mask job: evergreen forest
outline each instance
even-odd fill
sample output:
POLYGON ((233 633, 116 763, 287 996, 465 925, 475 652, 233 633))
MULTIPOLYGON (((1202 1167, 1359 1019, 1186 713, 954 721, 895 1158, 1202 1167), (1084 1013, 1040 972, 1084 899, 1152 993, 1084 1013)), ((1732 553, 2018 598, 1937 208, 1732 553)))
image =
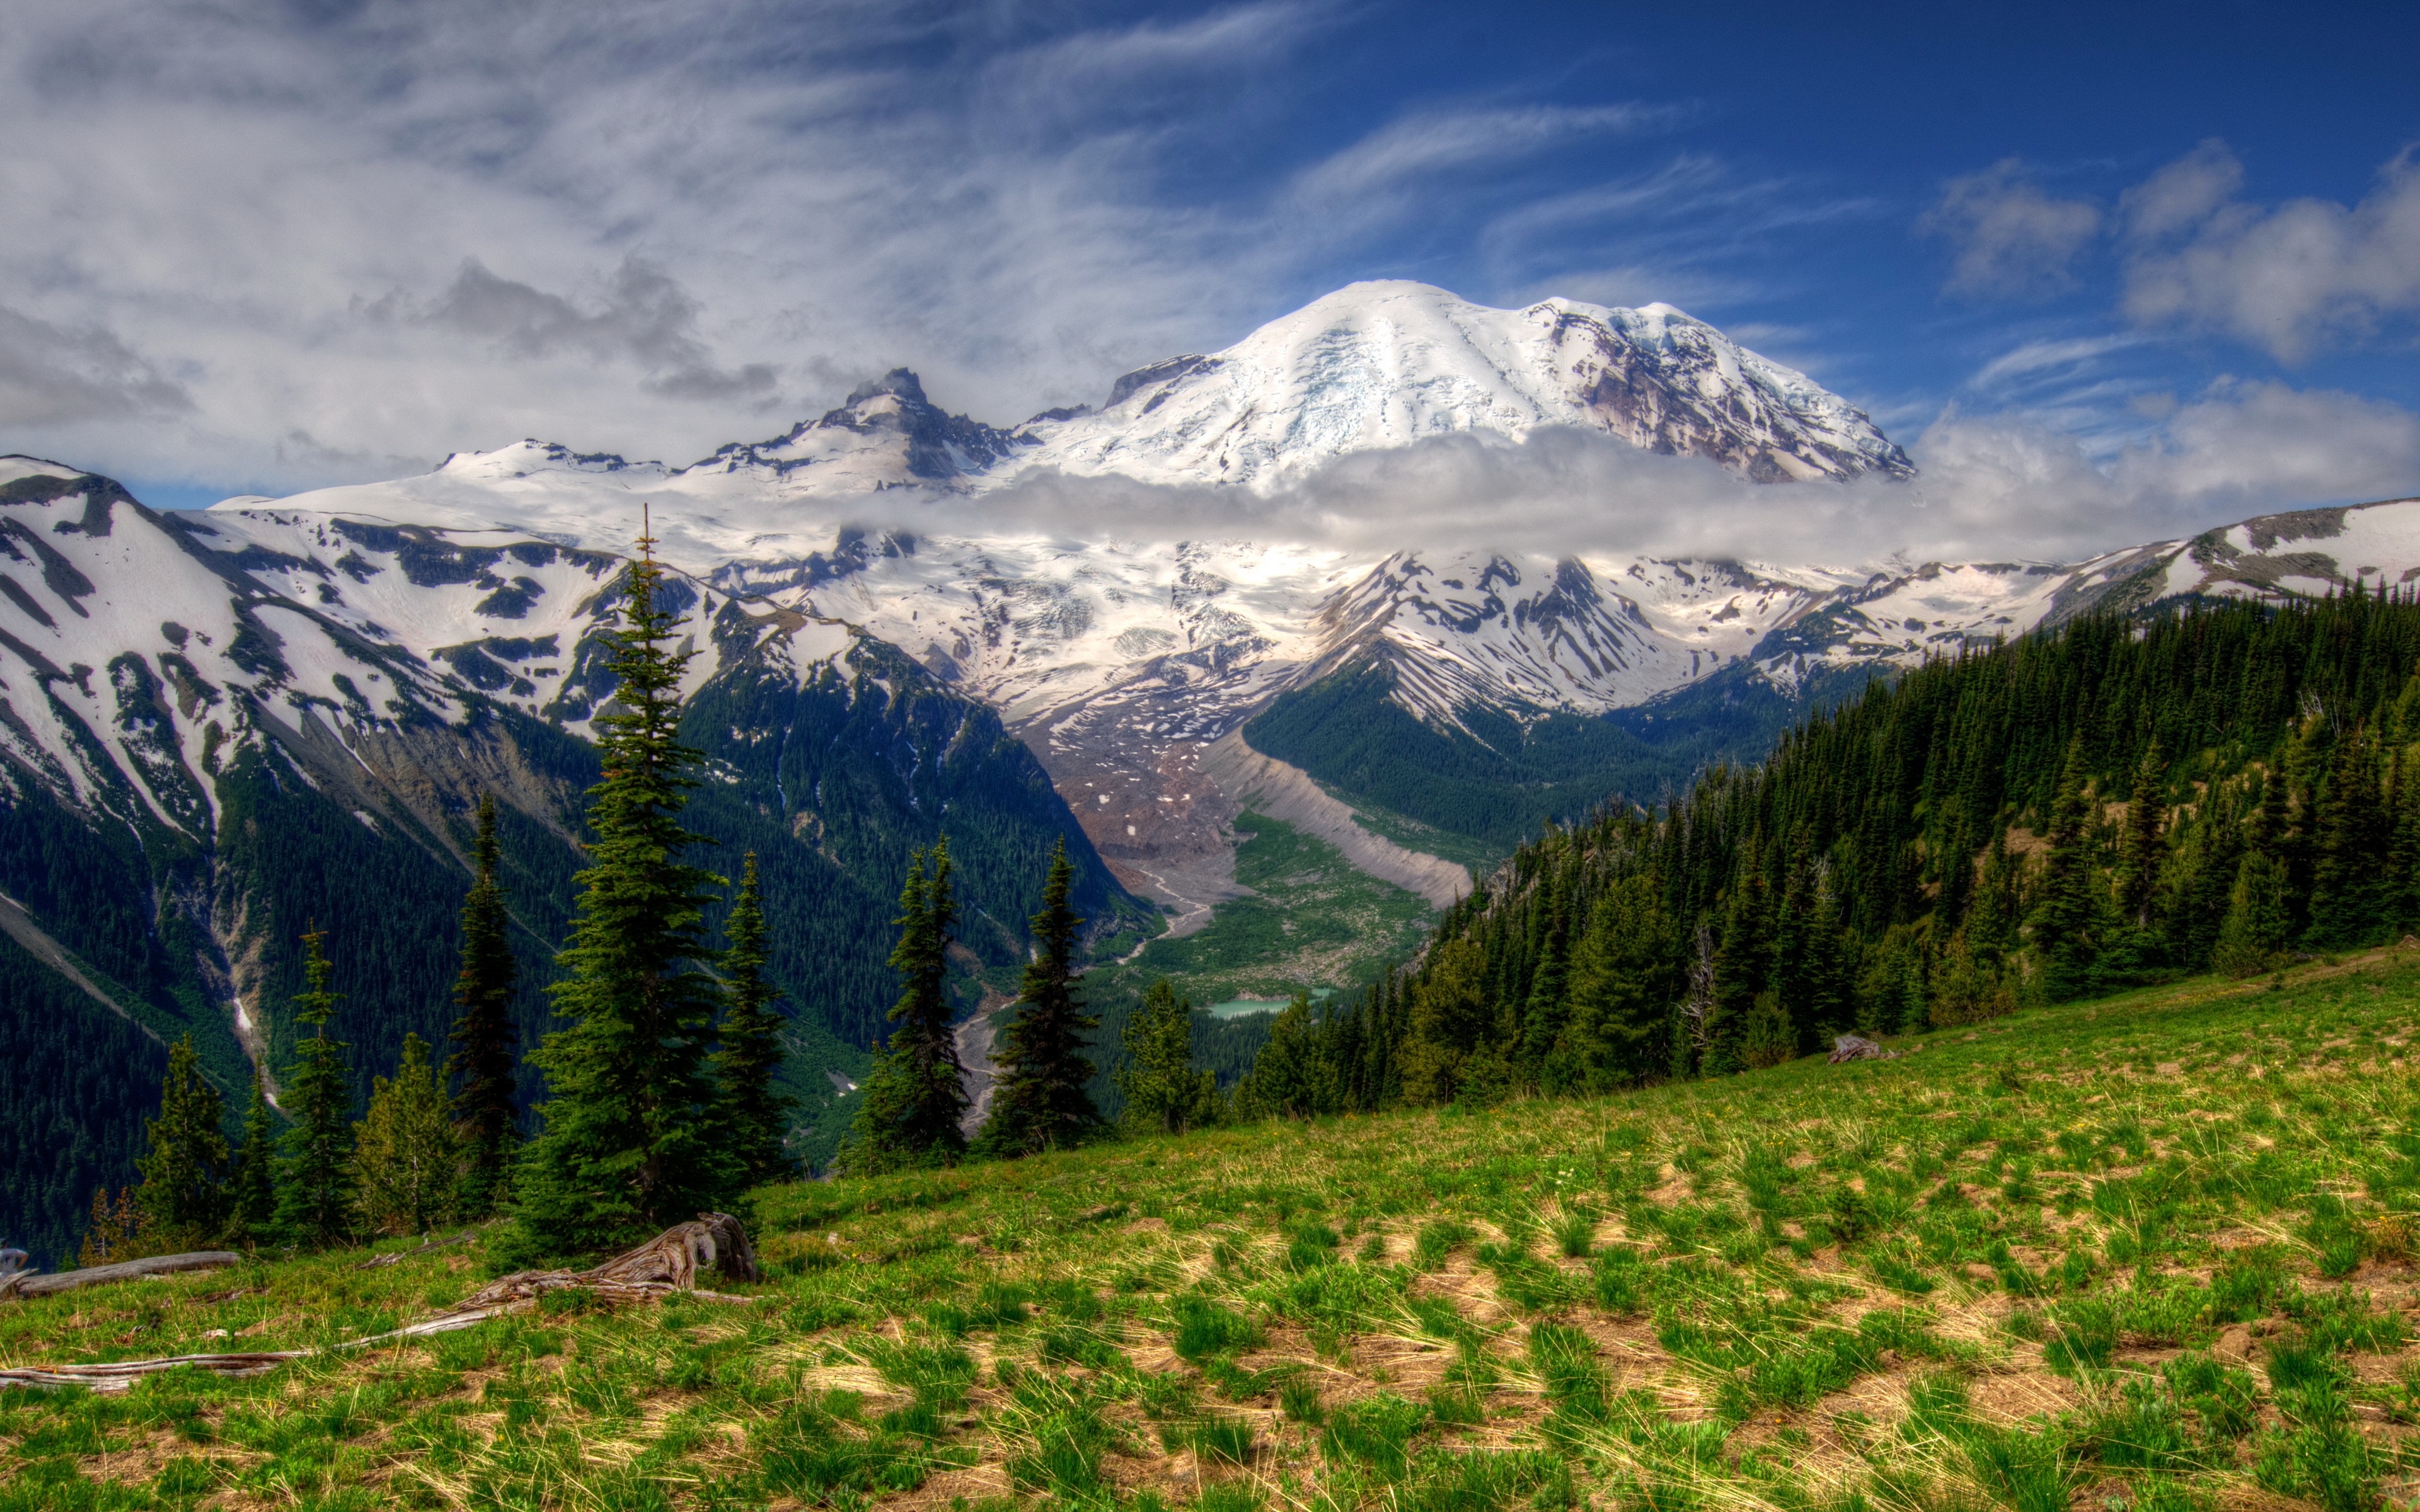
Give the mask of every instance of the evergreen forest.
POLYGON ((1765 1067, 1831 1047, 1839 1035, 1876 1037, 1992 1019, 2025 1003, 2064 1001, 2206 971, 2256 977, 2300 959, 2393 942, 2420 921, 2420 603, 2356 589, 2320 601, 2199 604, 2147 622, 2109 614, 1923 665, 1802 722, 1760 766, 1715 766, 1666 809, 1617 804, 1525 843, 1484 887, 1448 912, 1423 953, 1332 1013, 1291 1009, 1238 1091, 1246 1103, 1300 1114, 1586 1092, 1765 1067))

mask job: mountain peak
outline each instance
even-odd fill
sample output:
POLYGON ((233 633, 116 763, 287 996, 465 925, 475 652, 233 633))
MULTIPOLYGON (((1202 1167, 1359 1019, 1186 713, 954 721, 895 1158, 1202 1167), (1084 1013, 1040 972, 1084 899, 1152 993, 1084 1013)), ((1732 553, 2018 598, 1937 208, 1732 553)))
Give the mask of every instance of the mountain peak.
POLYGON ((912 406, 929 404, 917 373, 904 367, 895 367, 879 378, 859 384, 847 396, 844 408, 853 408, 879 395, 891 394, 912 406))
POLYGON ((1401 279, 1355 282, 1263 326, 1222 352, 1171 358, 1120 377, 1102 409, 1034 425, 1039 446, 1025 464, 1166 482, 1277 486, 1346 453, 1409 445, 1428 437, 1471 431, 1521 439, 1539 427, 1565 425, 1613 435, 1650 451, 1707 457, 1760 482, 1913 474, 1913 465, 1864 413, 1800 373, 1739 346, 1715 328, 1663 302, 1620 310, 1557 297, 1514 311, 1481 305, 1434 285, 1401 279))

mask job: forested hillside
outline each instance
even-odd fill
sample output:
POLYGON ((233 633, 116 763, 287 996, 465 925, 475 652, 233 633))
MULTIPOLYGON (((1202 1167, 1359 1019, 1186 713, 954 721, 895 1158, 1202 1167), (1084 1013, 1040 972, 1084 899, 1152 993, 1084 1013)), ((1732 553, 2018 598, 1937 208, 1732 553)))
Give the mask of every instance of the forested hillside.
POLYGON ((1450 912, 1425 955, 1343 1013, 1280 1025, 1254 1076, 1262 1103, 1300 1109, 1439 1103, 1519 1090, 1582 1091, 1772 1064, 1822 1047, 1842 1032, 1890 1033, 1992 1017, 2027 1000, 2062 1000, 2210 968, 2252 976, 2301 955, 2387 942, 2420 920, 2420 603, 2355 592, 2320 602, 2197 606, 2145 623, 2107 616, 1925 665, 1793 730, 1761 767, 1717 767, 1665 812, 1618 806, 1523 846, 1488 887, 1450 912))
POLYGON ((1383 664, 1362 664, 1281 695, 1245 726, 1245 738, 1256 750, 1302 768, 1352 801, 1479 842, 1492 857, 1500 856, 1546 824, 1580 820, 1613 795, 1651 807, 1668 801, 1708 764, 1757 760, 1797 720, 1854 694, 1871 675, 1867 669, 1817 673, 1791 696, 1744 666, 1648 703, 1598 716, 1563 711, 1502 711, 1472 704, 1460 711, 1460 728, 1442 729, 1394 702, 1395 674, 1383 664))

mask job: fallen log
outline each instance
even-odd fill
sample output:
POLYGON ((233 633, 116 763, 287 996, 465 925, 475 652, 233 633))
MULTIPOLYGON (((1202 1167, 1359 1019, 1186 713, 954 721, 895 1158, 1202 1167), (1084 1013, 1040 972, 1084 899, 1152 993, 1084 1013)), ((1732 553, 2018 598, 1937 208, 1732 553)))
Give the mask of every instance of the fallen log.
MULTIPOLYGON (((549 1291, 582 1288, 612 1301, 643 1301, 675 1291, 697 1292, 696 1280, 702 1272, 715 1272, 732 1280, 752 1283, 762 1279, 752 1249, 738 1221, 726 1213, 705 1213, 695 1221, 675 1226, 647 1242, 586 1271, 524 1271, 504 1276, 458 1304, 457 1310, 528 1303, 549 1291)), ((721 1301, 720 1293, 698 1293, 721 1301)))
POLYGON ((1834 1048, 1827 1057, 1827 1062, 1834 1064, 1858 1060, 1898 1058, 1898 1052, 1888 1050, 1877 1042, 1854 1034, 1845 1034, 1837 1038, 1834 1048))
POLYGON ((0 1299, 52 1295, 83 1288, 149 1276, 221 1268, 241 1263, 244 1257, 231 1251, 204 1251, 147 1257, 54 1273, 20 1272, 0 1279, 0 1299))
POLYGON ((754 1282, 762 1279, 751 1244, 736 1217, 706 1212, 588 1271, 520 1272, 498 1280, 432 1318, 386 1333, 343 1343, 327 1351, 313 1350, 179 1356, 148 1360, 0 1369, 0 1388, 15 1385, 42 1388, 84 1386, 101 1393, 125 1392, 146 1376, 190 1365, 230 1380, 264 1374, 287 1361, 467 1329, 489 1319, 529 1309, 547 1291, 586 1289, 614 1304, 659 1300, 675 1293, 742 1304, 756 1300, 701 1289, 694 1284, 701 1273, 717 1273, 737 1281, 754 1282))

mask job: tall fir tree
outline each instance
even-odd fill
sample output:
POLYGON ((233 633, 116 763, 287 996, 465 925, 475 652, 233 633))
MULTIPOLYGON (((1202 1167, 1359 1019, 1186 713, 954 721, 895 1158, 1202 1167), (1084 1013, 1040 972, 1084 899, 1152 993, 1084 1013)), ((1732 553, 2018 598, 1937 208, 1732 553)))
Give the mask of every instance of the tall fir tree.
POLYGON ((920 851, 911 859, 896 924, 902 931, 890 963, 902 976, 902 994, 887 1015, 896 1026, 870 1073, 842 1162, 857 1174, 954 1162, 967 1149, 961 1123, 969 1104, 947 989, 947 956, 956 915, 945 837, 929 856, 920 851))
POLYGON ((1074 874, 1062 841, 1056 850, 1044 889, 1042 909, 1029 918, 1035 948, 1023 974, 1016 1014, 1003 1034, 994 1058, 999 1069, 987 1118, 976 1146, 980 1153, 1011 1157, 1076 1146, 1099 1129, 1103 1121, 1086 1088, 1096 1068, 1085 1054, 1099 1019, 1084 1012, 1079 991, 1082 979, 1074 966, 1078 930, 1083 922, 1069 904, 1074 874))
POLYGON ((1720 939, 1714 957, 1714 994, 1703 1068, 1706 1074, 1728 1074, 1745 1068, 1748 1063, 1748 1035, 1751 1019, 1757 1019, 1762 1047, 1777 1044, 1776 1002, 1760 1016, 1757 1004, 1767 990, 1771 975, 1774 914, 1765 874, 1757 847, 1752 842, 1742 860, 1724 914, 1720 939))
POLYGON ((1522 1015, 1521 1074, 1530 1086, 1540 1085, 1546 1075, 1546 1064, 1558 1041, 1562 1037, 1569 1021, 1571 925, 1568 891, 1559 871, 1549 876, 1541 893, 1543 918, 1537 960, 1522 1015))
POLYGON ((1670 1049, 1663 1043, 1672 1013, 1686 986, 1678 957, 1679 936, 1653 877, 1641 874, 1618 881, 1596 898, 1574 955, 1570 975, 1569 1020, 1548 1059, 1542 1086, 1555 1092, 1600 1092, 1633 1084, 1666 1070, 1670 1049))
POLYGON ((2116 898, 2124 923, 2139 931, 2149 931, 2164 855, 2163 834, 2166 816, 2164 802, 2165 763, 2155 742, 2135 768, 2123 828, 2116 898))
POLYGON ((228 1183, 229 1196, 226 1240, 233 1244, 256 1244, 272 1238, 276 1208, 276 1132, 267 1097, 265 1074, 256 1066, 242 1123, 243 1142, 236 1156, 228 1183))
POLYGON ((679 822, 701 755, 679 740, 680 679, 692 652, 672 647, 675 624, 650 536, 642 534, 639 556, 628 565, 611 640, 615 711, 596 718, 603 777, 589 792, 589 865, 575 876, 578 909, 570 942, 556 959, 566 973, 550 990, 566 1026, 548 1035, 532 1058, 546 1073, 551 1099, 539 1107, 544 1130, 524 1148, 514 1173, 519 1257, 558 1256, 616 1249, 724 1203, 733 1193, 733 1167, 720 1145, 715 1088, 707 1062, 721 998, 704 918, 720 878, 682 858, 704 840, 679 822))
POLYGON ((147 1151, 136 1163, 143 1179, 133 1197, 143 1218, 144 1246, 163 1254, 195 1249, 218 1239, 225 1223, 228 1195, 225 1186, 229 1152, 223 1130, 224 1103, 219 1091, 202 1075, 192 1035, 187 1034, 170 1048, 159 1116, 146 1121, 147 1151))
POLYGON ((297 1024, 312 1032, 296 1045, 296 1062, 287 1080, 287 1109, 291 1122, 281 1140, 275 1227, 286 1239, 306 1249, 327 1248, 349 1241, 354 1230, 351 1109, 346 1044, 330 1037, 329 1028, 340 998, 329 987, 333 968, 324 949, 326 932, 314 926, 303 936, 307 990, 295 997, 297 1024))
POLYGON ((1268 1041, 1234 1090, 1234 1102, 1238 1117, 1249 1119, 1307 1119, 1338 1111, 1341 1091, 1336 1069, 1325 1055, 1323 1039, 1307 994, 1296 994, 1272 1025, 1268 1041))
POLYGON ((485 1217, 504 1198, 519 1132, 516 1075, 518 1035, 511 1013, 517 968, 508 939, 510 921, 501 881, 501 851, 493 795, 483 795, 477 808, 474 880, 461 909, 462 950, 454 996, 458 1015, 448 1038, 454 1048, 444 1067, 445 1076, 457 1088, 450 1106, 466 1151, 459 1204, 466 1217, 485 1217))
POLYGON ((440 1075, 431 1066, 428 1046, 415 1034, 407 1034, 395 1078, 377 1077, 365 1116, 356 1126, 354 1163, 358 1208, 365 1226, 373 1233, 408 1236, 429 1232, 455 1213, 464 1186, 461 1169, 467 1150, 461 1132, 448 1116, 448 1103, 440 1075))
POLYGON ((2387 865, 2393 843, 2394 823, 2379 781, 2374 742, 2365 727, 2339 735, 2314 816, 2318 832, 2311 890, 2309 943, 2319 949, 2355 948, 2371 944, 2391 921, 2387 865))
POLYGON ((1128 1019, 1122 1040, 1126 1063, 1117 1073, 1117 1085, 1126 1099, 1127 1120, 1140 1127, 1180 1135, 1213 1113, 1217 1093, 1214 1073, 1192 1068, 1191 1004, 1162 977, 1147 990, 1140 1009, 1128 1019))
POLYGON ((2212 964, 2220 973, 2243 978, 2270 969, 2281 960, 2292 928, 2286 894, 2286 870, 2281 860, 2255 849, 2242 856, 2214 948, 2212 964))
POLYGON ((776 991, 767 978, 767 926, 762 907, 757 857, 752 851, 744 857, 740 886, 725 923, 722 966, 728 1007, 721 1025, 715 1064, 727 1149, 737 1167, 742 1188, 795 1177, 798 1164, 784 1149, 795 1100, 778 1090, 777 1079, 785 1054, 781 1035, 786 1021, 775 1006, 776 991))
POLYGON ((2062 764, 2053 802, 2041 901, 2035 921, 2035 939, 2046 959, 2045 989, 2055 1002, 2088 993, 2095 986, 2099 953, 2099 912, 2094 886, 2092 806, 2087 796, 2081 738, 2071 741, 2062 764))

